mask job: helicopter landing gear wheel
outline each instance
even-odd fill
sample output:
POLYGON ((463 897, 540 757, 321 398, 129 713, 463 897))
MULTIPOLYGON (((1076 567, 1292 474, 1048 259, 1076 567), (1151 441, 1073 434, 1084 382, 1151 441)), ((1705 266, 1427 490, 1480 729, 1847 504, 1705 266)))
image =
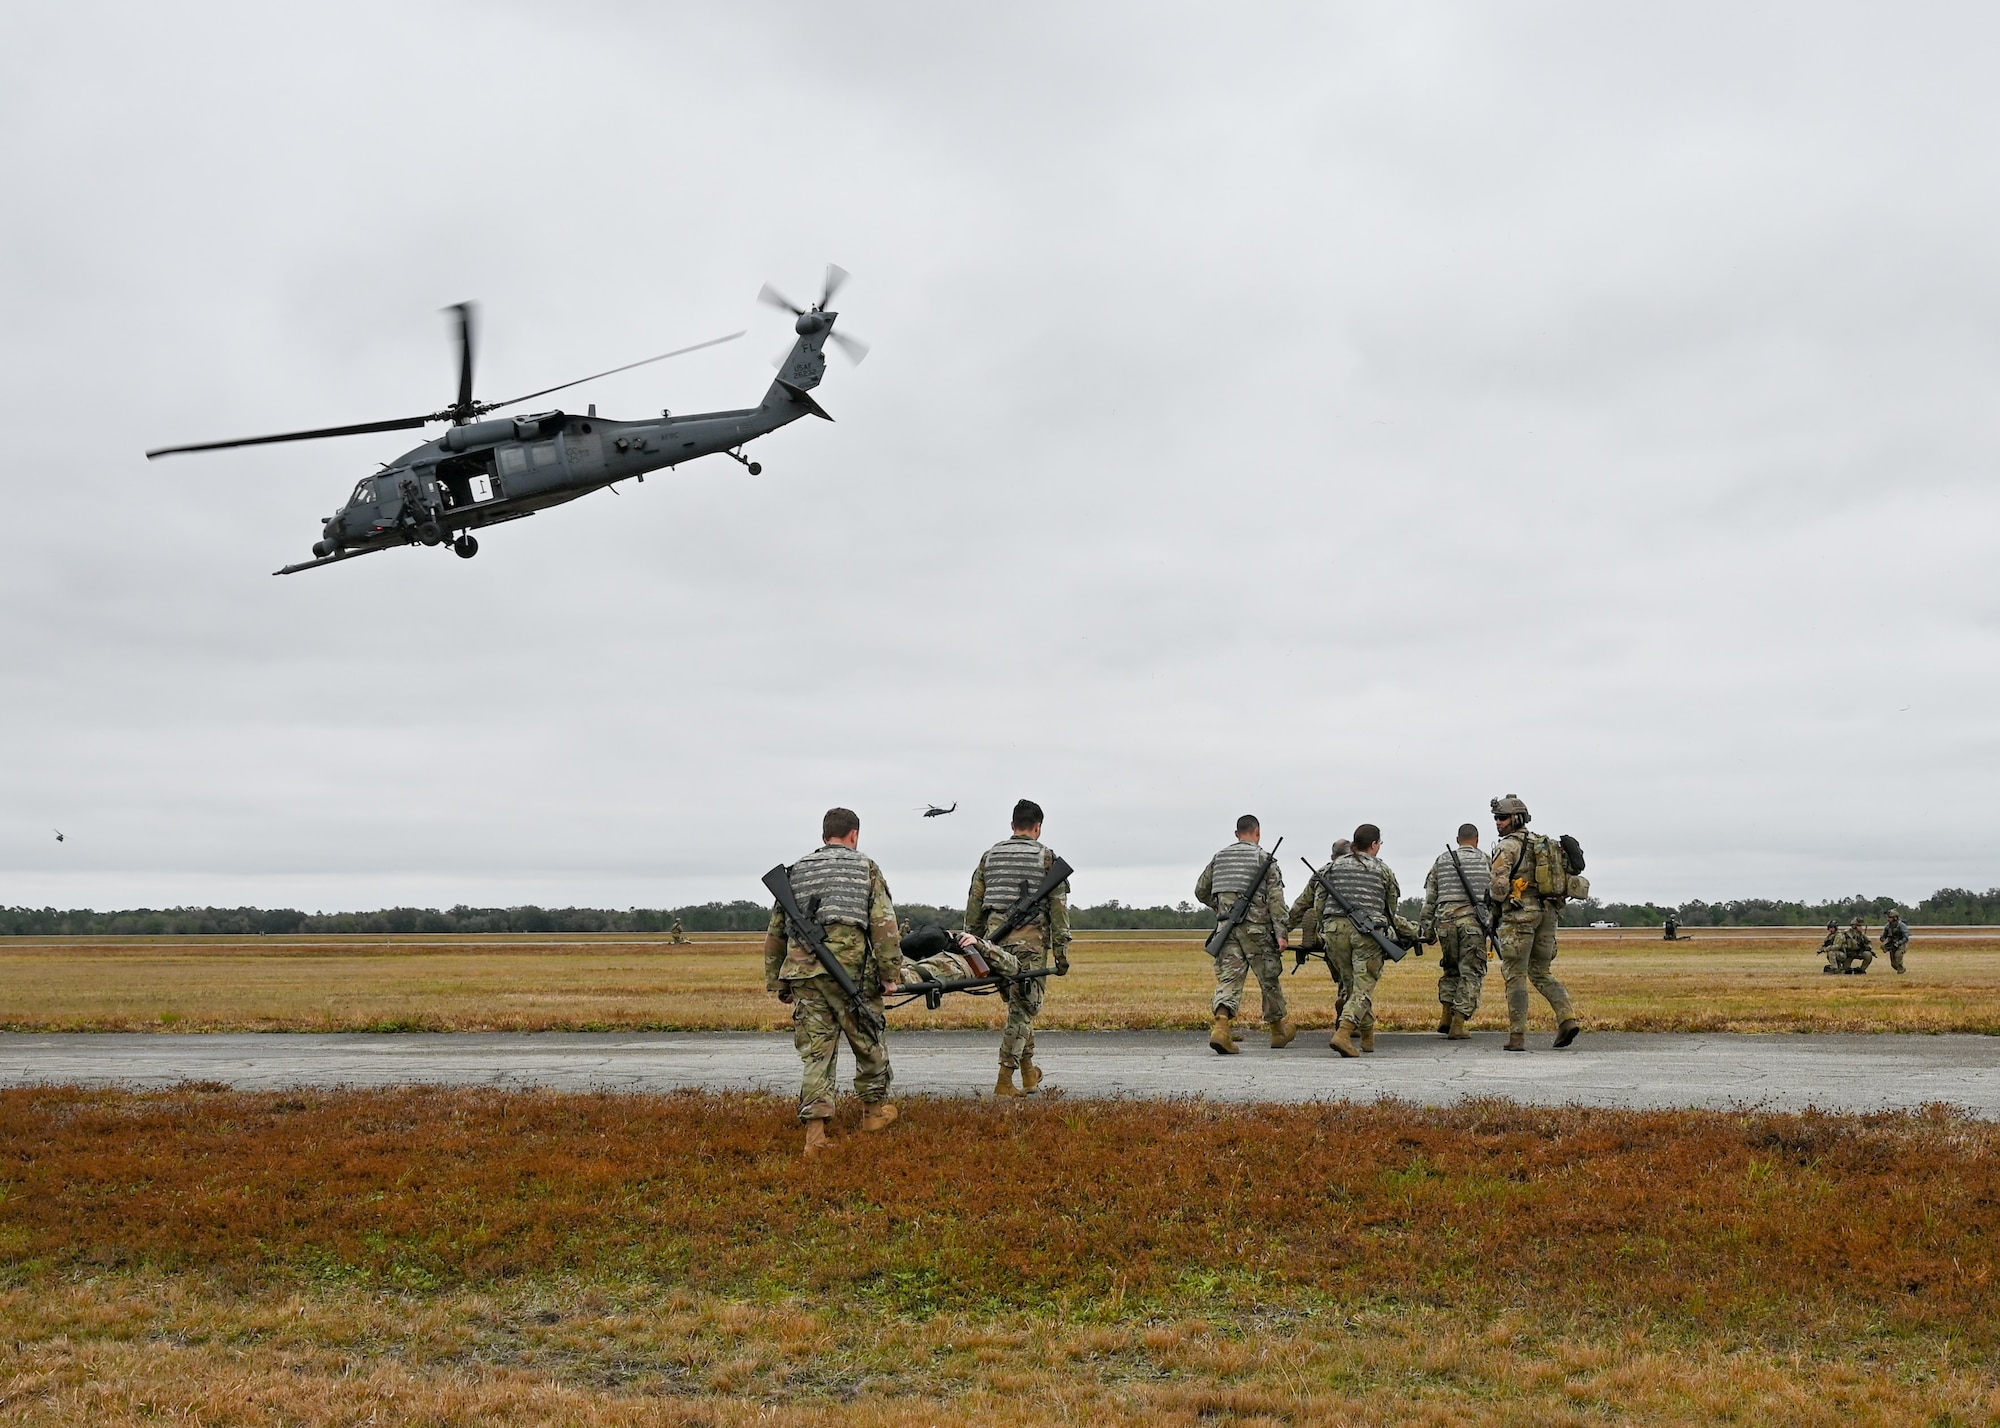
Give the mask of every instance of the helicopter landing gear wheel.
POLYGON ((460 558, 469 559, 476 555, 479 548, 477 540, 470 535, 462 535, 452 543, 452 549, 460 558))
POLYGON ((418 539, 426 546, 436 546, 444 540, 444 533, 436 521, 425 521, 417 527, 418 539))

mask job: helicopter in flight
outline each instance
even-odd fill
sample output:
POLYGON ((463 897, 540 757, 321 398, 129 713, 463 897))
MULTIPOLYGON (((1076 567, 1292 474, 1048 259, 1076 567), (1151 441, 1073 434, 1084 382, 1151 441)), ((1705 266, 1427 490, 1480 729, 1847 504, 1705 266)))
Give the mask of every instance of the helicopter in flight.
POLYGON ((480 547, 473 531, 528 516, 646 473, 722 452, 759 475, 762 465, 742 454, 743 445, 807 415, 833 420, 811 395, 825 373, 824 345, 830 340, 858 364, 868 345, 834 329, 839 315, 829 305, 849 274, 828 263, 819 301, 800 307, 766 283, 758 299, 793 313, 796 339, 778 361, 778 375, 756 408, 620 421, 553 410, 526 416, 483 420, 488 414, 603 377, 734 340, 742 331, 496 403, 474 399, 474 306, 456 304, 460 360, 457 398, 450 407, 426 415, 149 450, 146 457, 408 429, 449 421, 450 429, 361 479, 340 509, 325 519, 311 559, 273 572, 283 576, 403 545, 448 546, 461 558, 472 558, 480 547))

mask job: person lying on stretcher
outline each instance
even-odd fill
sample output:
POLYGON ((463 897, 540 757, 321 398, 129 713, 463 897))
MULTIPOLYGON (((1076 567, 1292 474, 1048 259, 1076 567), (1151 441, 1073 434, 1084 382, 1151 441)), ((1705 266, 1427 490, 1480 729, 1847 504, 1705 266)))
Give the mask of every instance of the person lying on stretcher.
POLYGON ((884 989, 890 995, 902 992, 920 992, 926 982, 1013 976, 1019 969, 1019 961, 1011 951, 964 931, 948 932, 938 926, 926 924, 916 928, 901 938, 902 961, 898 974, 899 986, 884 989))

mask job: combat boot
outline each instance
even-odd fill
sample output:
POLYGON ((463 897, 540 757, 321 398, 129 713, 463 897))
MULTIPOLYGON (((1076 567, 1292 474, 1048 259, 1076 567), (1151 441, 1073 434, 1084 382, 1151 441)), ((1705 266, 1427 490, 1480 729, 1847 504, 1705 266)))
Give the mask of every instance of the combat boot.
POLYGON ((1463 1016, 1454 1011, 1450 1017, 1447 1031, 1448 1039, 1459 1041, 1470 1039, 1463 1016))
POLYGON ((825 1119, 815 1118, 805 1122, 805 1141, 802 1154, 807 1157, 815 1156, 829 1147, 825 1119))
POLYGON ((1371 1027, 1361 1032, 1359 1044, 1360 1049, 1363 1053, 1372 1054, 1375 1050, 1375 1030, 1371 1027))
POLYGON ((1559 1027, 1558 1032, 1553 1044, 1556 1049, 1564 1048, 1572 1044, 1577 1038, 1581 1030, 1580 1021, 1576 1019, 1571 1019, 1563 1022, 1559 1027))
POLYGON ((993 1092, 996 1097, 1019 1098, 1027 1094, 1014 1084, 1014 1067, 1001 1065, 993 1092))
POLYGON ((1437 1033, 1447 1035, 1451 1032, 1453 1012, 1449 1006, 1442 1006, 1440 1016, 1440 1021, 1437 1027, 1437 1033))
POLYGON ((1044 1079, 1044 1074, 1040 1068, 1034 1064, 1030 1056, 1025 1054, 1021 1057, 1020 1072, 1020 1082, 1024 1093, 1030 1093, 1036 1090, 1044 1079))
POLYGON ((895 1104, 885 1102, 865 1108, 860 1127, 864 1132, 878 1132, 885 1129, 899 1118, 899 1112, 895 1104))
POLYGON ((1525 1052, 1527 1049, 1525 1041, 1525 1032, 1512 1032, 1503 1050, 1511 1052, 1525 1052))
POLYGON ((1330 1041, 1330 1046, 1344 1058, 1358 1057, 1361 1053, 1353 1041, 1350 1026, 1344 1022, 1338 1025, 1330 1041))
POLYGON ((1296 1038, 1296 1026, 1288 1016, 1271 1025, 1271 1037, 1270 1044, 1273 1049, 1281 1049, 1288 1045, 1296 1038))
POLYGON ((1234 1037, 1232 1019, 1228 1014, 1217 1012, 1214 1018, 1209 1044, 1216 1053, 1222 1055, 1239 1054, 1240 1049, 1234 1037))

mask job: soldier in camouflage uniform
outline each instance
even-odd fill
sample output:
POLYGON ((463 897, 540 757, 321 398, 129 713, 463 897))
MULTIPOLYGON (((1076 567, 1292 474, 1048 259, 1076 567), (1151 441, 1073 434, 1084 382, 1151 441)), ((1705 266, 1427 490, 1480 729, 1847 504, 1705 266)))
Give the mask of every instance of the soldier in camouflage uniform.
POLYGON ((1837 949, 1840 938, 1840 930, 1836 921, 1830 920, 1826 927, 1820 950, 1825 962, 1822 973, 1833 975, 1844 974, 1845 968, 1837 957, 1837 949))
MULTIPOLYGON (((795 1042, 803 1067, 799 1114, 806 1128, 805 1153, 813 1156, 827 1145, 826 1127, 835 1110, 838 1045, 844 1035, 857 1063, 853 1089, 865 1107, 861 1128, 870 1132, 885 1129, 899 1114, 887 1098, 893 1074, 883 1039, 860 1022, 842 990, 806 945, 790 938, 785 913, 774 906, 763 949, 767 990, 792 1007, 795 1042)), ((850 810, 834 807, 823 816, 823 844, 793 864, 788 872, 799 904, 823 926, 828 945, 879 1014, 884 991, 894 986, 900 961, 900 936, 892 899, 879 865, 858 852, 859 818, 850 810)))
MULTIPOLYGON (((1294 933, 1293 948, 1295 959, 1294 972, 1302 968, 1307 960, 1317 957, 1325 961, 1336 988, 1336 1021, 1347 1000, 1347 988, 1340 980, 1338 968, 1326 951, 1322 936, 1324 894, 1316 880, 1310 879, 1288 911, 1287 926, 1294 933)), ((1323 875, 1330 867, 1331 861, 1344 855, 1352 845, 1349 839, 1340 838, 1332 844, 1329 862, 1319 870, 1323 875)))
MULTIPOLYGON (((1375 1051, 1372 995, 1383 971, 1385 957, 1373 939, 1346 916, 1330 898, 1323 902, 1322 936, 1339 978, 1349 992, 1330 1043, 1344 1058, 1375 1051)), ((1415 932, 1396 912, 1402 894, 1394 872, 1378 858, 1383 836, 1375 824, 1362 824, 1355 830, 1349 851, 1331 862, 1325 876, 1353 910, 1373 920, 1386 935, 1414 940, 1415 932)))
POLYGON ((1899 912, 1892 910, 1888 915, 1881 937, 1882 950, 1889 955, 1893 971, 1900 975, 1905 973, 1905 952, 1910 939, 1908 929, 1901 919, 1899 912))
MULTIPOLYGON (((1011 820, 1012 835, 983 853, 971 876, 965 918, 966 928, 982 939, 1000 924, 1022 895, 1038 887, 1057 856, 1039 841, 1044 819, 1043 809, 1031 800, 1022 799, 1016 803, 1011 820)), ((1009 1010, 1000 1045, 995 1095, 1019 1097, 1035 1090, 1045 1077, 1034 1061, 1033 1025, 1044 999, 1048 979, 1040 977, 1011 984, 1005 994, 1009 1010), (1013 1082, 1017 1068, 1022 1079, 1019 1088, 1013 1082)), ((1008 936, 1003 944, 1024 972, 1053 965, 1059 975, 1067 970, 1069 934, 1068 882, 1064 882, 1041 904, 1038 917, 1008 936)))
POLYGON ((677 916, 674 920, 670 930, 669 939, 672 945, 684 945, 686 941, 685 930, 681 919, 677 916))
POLYGON ((1261 849, 1261 827, 1256 816, 1246 814, 1237 820, 1235 839, 1209 859, 1195 886, 1195 898, 1222 919, 1264 873, 1258 895, 1215 959, 1216 988, 1212 1000, 1212 1029, 1209 1044, 1217 1054, 1239 1054, 1233 1024, 1249 974, 1254 972, 1260 989, 1261 1008, 1274 1050, 1288 1045, 1297 1034, 1289 1017, 1282 979, 1287 911, 1280 868, 1261 849))
POLYGON ((1865 975, 1876 955, 1862 918, 1857 916, 1849 927, 1840 933, 1835 949, 1835 958, 1844 973, 1865 975))
POLYGON ((1511 793, 1491 803, 1499 840, 1492 856, 1489 896, 1501 909, 1499 939, 1507 992, 1509 1035, 1505 1050, 1525 1052, 1531 987, 1547 1000, 1559 1022, 1555 1048, 1570 1046, 1581 1030, 1566 988, 1552 976, 1552 964, 1557 954, 1557 929, 1563 898, 1538 892, 1535 879, 1533 837, 1527 830, 1530 814, 1524 802, 1511 793))
POLYGON ((1487 899, 1491 875, 1490 862, 1478 847, 1479 829, 1469 822, 1458 829, 1457 847, 1441 852, 1426 877, 1424 904, 1419 929, 1420 940, 1439 944, 1441 965, 1438 992, 1442 1012, 1438 1031, 1453 1040, 1469 1039, 1467 1026, 1478 1011, 1487 967, 1487 927, 1493 926, 1491 906, 1487 899))

